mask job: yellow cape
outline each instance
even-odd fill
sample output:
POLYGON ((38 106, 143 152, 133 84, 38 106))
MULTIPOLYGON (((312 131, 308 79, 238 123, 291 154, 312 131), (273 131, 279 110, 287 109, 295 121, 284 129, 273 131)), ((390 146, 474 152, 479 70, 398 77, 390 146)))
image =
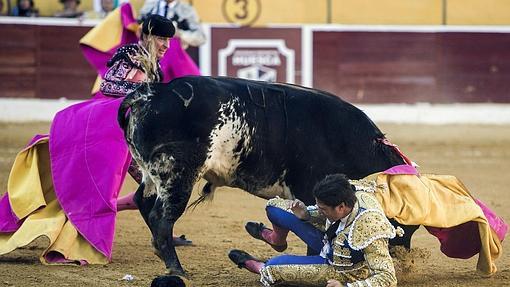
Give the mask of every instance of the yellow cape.
POLYGON ((481 245, 477 266, 477 270, 487 275, 493 275, 497 270, 494 260, 500 256, 502 249, 500 240, 490 226, 482 210, 476 203, 466 187, 454 176, 440 175, 399 175, 379 174, 376 179, 377 187, 376 195, 384 210, 387 217, 392 218, 405 225, 421 225, 442 228, 449 228, 470 221, 474 221, 478 223, 481 245))
POLYGON ((39 237, 44 237, 48 239, 49 244, 40 257, 40 261, 44 264, 65 263, 79 264, 85 261, 90 264, 105 264, 109 262, 108 258, 91 246, 78 232, 66 216, 55 196, 51 175, 48 145, 48 137, 41 139, 18 154, 13 165, 8 181, 8 196, 13 211, 17 217, 24 220, 20 228, 11 234, 0 234, 0 255, 10 253, 16 249, 27 245, 39 237), (48 261, 47 257, 51 257, 59 253, 65 258, 65 262, 48 261))

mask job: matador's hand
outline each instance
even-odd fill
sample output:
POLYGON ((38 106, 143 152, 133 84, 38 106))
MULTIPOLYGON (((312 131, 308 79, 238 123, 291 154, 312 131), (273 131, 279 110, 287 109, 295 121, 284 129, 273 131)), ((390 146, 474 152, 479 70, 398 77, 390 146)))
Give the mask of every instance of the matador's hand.
POLYGON ((327 283, 326 287, 340 287, 345 286, 338 281, 333 279, 331 279, 327 281, 327 283))
POLYGON ((296 199, 291 203, 290 208, 295 216, 302 220, 308 220, 310 219, 310 215, 305 204, 301 201, 297 199, 296 199))

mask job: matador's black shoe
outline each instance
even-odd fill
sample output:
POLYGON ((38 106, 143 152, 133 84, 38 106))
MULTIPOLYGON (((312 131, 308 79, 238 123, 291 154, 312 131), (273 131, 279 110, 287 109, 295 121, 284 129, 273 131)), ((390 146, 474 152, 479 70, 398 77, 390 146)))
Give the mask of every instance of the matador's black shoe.
POLYGON ((282 252, 287 249, 287 245, 286 241, 283 245, 276 245, 272 244, 263 238, 262 233, 263 230, 266 229, 272 231, 272 230, 266 227, 263 223, 251 222, 246 222, 245 227, 246 231, 254 238, 265 242, 271 246, 274 250, 278 252, 282 252))
POLYGON ((193 242, 185 237, 185 235, 183 234, 178 237, 176 236, 173 237, 173 242, 174 246, 189 246, 193 244, 193 242))
POLYGON ((229 259, 240 268, 246 268, 246 262, 250 260, 258 261, 258 260, 246 252, 245 251, 236 249, 232 249, 228 254, 229 259))

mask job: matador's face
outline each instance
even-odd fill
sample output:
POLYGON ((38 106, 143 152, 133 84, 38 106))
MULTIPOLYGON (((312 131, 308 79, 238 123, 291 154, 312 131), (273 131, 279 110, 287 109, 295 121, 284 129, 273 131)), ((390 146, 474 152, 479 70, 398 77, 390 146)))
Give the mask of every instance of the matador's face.
POLYGON ((155 36, 155 49, 157 53, 157 58, 160 59, 162 58, 168 49, 170 44, 170 38, 165 37, 155 36))
POLYGON ((320 213, 326 217, 330 222, 334 222, 344 217, 349 214, 350 210, 345 203, 340 203, 342 204, 333 207, 329 206, 317 199, 316 200, 316 204, 318 208, 320 213))

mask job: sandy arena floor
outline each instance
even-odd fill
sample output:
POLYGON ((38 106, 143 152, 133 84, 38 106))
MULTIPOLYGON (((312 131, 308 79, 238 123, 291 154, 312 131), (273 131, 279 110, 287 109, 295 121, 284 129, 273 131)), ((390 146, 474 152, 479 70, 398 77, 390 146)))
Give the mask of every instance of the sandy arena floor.
MULTIPOLYGON (((422 172, 452 174, 461 178, 473 194, 486 203, 500 216, 510 222, 510 175, 510 126, 437 126, 379 125, 392 142, 398 144, 406 154, 420 165, 422 172)), ((244 232, 243 225, 249 220, 267 221, 264 216, 264 201, 239 190, 227 188, 218 190, 213 201, 200 206, 196 210, 187 212, 176 225, 176 232, 186 234, 196 246, 178 248, 180 259, 195 286, 258 286, 258 276, 239 269, 229 261, 226 254, 232 248, 244 249, 261 258, 267 258, 276 254, 270 248, 260 241, 252 239, 244 232)), ((127 211, 119 214, 112 264, 104 266, 73 267, 69 266, 44 266, 37 260, 45 241, 41 240, 27 247, 0 258, 0 286, 149 286, 152 278, 164 272, 164 266, 152 252, 149 232, 137 211, 127 211), (128 282, 120 280, 126 273, 135 276, 134 281, 128 282)), ((475 272, 477 256, 468 260, 449 259, 439 252, 438 241, 421 228, 413 238, 413 245, 424 257, 415 259, 410 273, 401 271, 397 274, 400 286, 510 286, 510 256, 505 253, 496 262, 500 271, 491 278, 485 278, 475 272)), ((5 192, 8 174, 16 153, 36 133, 47 133, 49 123, 13 124, 0 123, 0 193, 5 192)), ((289 253, 304 253, 304 246, 294 236, 290 244, 289 253)), ((122 193, 135 189, 134 181, 127 180, 122 193)), ((503 243, 504 250, 509 247, 508 240, 503 243)))

